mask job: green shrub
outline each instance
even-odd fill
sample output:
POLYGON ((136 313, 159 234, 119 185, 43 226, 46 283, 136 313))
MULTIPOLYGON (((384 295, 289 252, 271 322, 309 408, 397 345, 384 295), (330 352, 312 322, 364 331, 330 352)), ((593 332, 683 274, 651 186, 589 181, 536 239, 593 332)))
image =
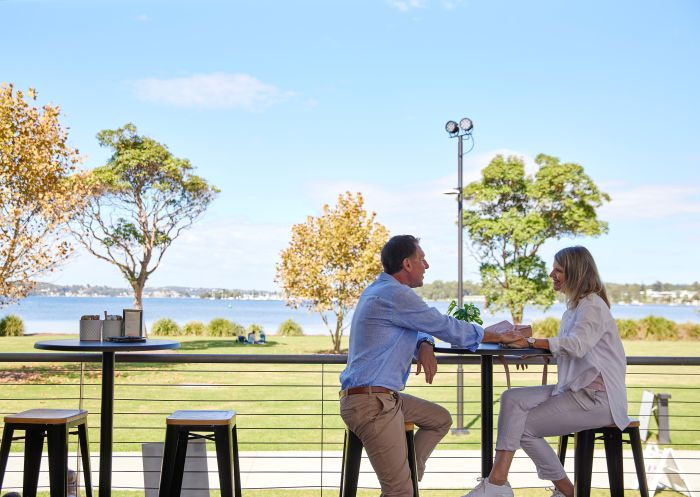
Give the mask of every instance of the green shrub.
POLYGON ((638 321, 630 319, 617 319, 616 322, 620 337, 623 339, 637 339, 639 335, 639 325, 638 321))
POLYGON ((204 323, 200 321, 190 321, 184 325, 183 330, 183 335, 194 336, 201 336, 206 335, 206 327, 204 323))
POLYGON ((677 326, 678 334, 680 339, 700 339, 700 324, 696 323, 687 322, 687 323, 678 324, 677 326))
POLYGON ((277 335, 284 336, 303 336, 303 330, 301 326, 292 319, 288 319, 280 324, 277 331, 277 335))
POLYGON ((210 321, 207 327, 207 335, 214 337, 235 337, 241 334, 245 334, 245 328, 241 325, 224 318, 215 318, 210 321))
POLYGON ((556 337, 558 333, 560 325, 560 320, 553 317, 548 317, 542 320, 532 322, 533 336, 543 338, 556 337))
POLYGON ((182 334, 180 327, 174 320, 167 318, 161 318, 154 322, 151 329, 151 334, 159 336, 177 336, 182 334))
POLYGON ((676 327, 676 323, 665 318, 654 316, 647 316, 639 321, 640 332, 639 336, 643 339, 660 340, 674 340, 678 339, 678 333, 676 327))
POLYGON ((8 315, 0 320, 0 336, 23 336, 25 331, 24 323, 21 317, 14 315, 8 315))

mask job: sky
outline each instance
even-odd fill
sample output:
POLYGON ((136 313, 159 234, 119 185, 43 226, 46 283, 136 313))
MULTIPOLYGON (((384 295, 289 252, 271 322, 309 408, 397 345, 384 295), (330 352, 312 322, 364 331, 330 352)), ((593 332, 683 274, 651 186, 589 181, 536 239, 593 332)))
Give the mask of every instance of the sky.
MULTIPOLYGON (((540 251, 548 264, 558 248, 579 243, 591 249, 604 281, 689 283, 700 280, 700 123, 700 2, 694 1, 655 2, 644 0, 607 2, 423 0, 267 1, 62 1, 0 0, 0 81, 38 90, 39 102, 60 105, 70 144, 81 151, 86 169, 104 165, 110 154, 97 144, 96 133, 132 122, 143 133, 167 145, 175 156, 189 159, 201 176, 222 190, 205 215, 173 244, 147 284, 275 290, 275 266, 290 240, 291 226, 319 213, 345 191, 362 192, 367 206, 392 233, 420 235, 429 265, 425 281, 457 279, 456 202, 444 193, 457 186, 457 142, 444 131, 446 121, 470 117, 474 123, 474 149, 464 156, 464 184, 478 179, 482 168, 498 153, 522 156, 530 173, 536 170, 532 159, 540 152, 582 165, 597 185, 613 199, 598 211, 610 231, 601 237, 551 240, 540 251)), ((60 270, 42 279, 55 283, 127 286, 117 269, 79 250, 60 270)), ((478 267, 465 235, 464 279, 479 280, 478 267)))

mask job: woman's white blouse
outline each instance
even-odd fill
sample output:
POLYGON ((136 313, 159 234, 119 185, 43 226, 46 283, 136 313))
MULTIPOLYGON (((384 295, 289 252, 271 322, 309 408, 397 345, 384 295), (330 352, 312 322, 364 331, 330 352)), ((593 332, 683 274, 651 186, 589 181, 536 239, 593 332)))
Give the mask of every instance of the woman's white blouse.
POLYGON ((570 390, 575 392, 587 386, 600 374, 603 379, 613 419, 620 429, 624 429, 630 422, 627 412, 627 400, 625 383, 626 357, 616 324, 607 305, 597 294, 591 294, 580 300, 575 308, 567 310, 563 315, 558 337, 549 339, 549 346, 553 356, 557 357, 558 382, 553 392, 556 395, 570 390))

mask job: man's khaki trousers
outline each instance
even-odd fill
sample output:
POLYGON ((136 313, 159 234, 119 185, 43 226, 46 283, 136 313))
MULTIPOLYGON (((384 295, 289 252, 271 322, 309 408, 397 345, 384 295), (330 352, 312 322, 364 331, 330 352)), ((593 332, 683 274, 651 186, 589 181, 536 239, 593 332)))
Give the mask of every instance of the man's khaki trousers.
POLYGON ((404 421, 413 422, 418 428, 415 437, 415 445, 418 479, 422 479, 426 461, 439 441, 447 434, 452 423, 451 414, 444 408, 434 403, 402 393, 362 393, 344 396, 340 401, 341 416, 350 430, 355 433, 362 442, 369 459, 381 485, 381 497, 413 497, 413 488, 408 463, 404 421))

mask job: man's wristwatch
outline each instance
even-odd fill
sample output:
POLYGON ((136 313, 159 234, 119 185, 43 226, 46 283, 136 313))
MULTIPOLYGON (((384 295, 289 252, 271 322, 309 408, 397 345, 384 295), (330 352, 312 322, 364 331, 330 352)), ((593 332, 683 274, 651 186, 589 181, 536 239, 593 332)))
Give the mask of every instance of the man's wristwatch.
POLYGON ((417 343, 418 350, 423 343, 428 343, 432 347, 434 348, 435 346, 434 342, 433 342, 430 340, 425 338, 421 340, 417 343))
POLYGON ((533 337, 527 337, 526 340, 530 348, 534 348, 536 339, 533 337))

